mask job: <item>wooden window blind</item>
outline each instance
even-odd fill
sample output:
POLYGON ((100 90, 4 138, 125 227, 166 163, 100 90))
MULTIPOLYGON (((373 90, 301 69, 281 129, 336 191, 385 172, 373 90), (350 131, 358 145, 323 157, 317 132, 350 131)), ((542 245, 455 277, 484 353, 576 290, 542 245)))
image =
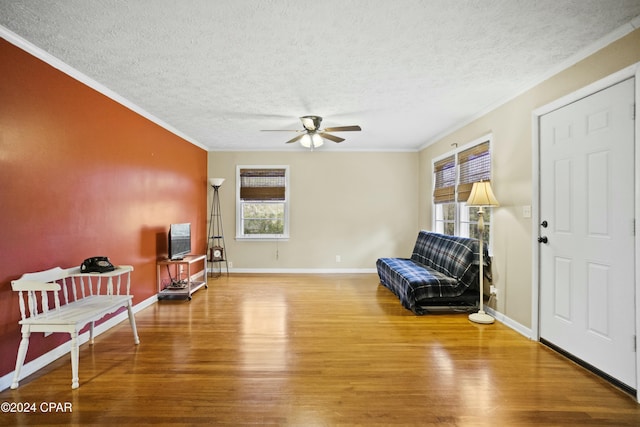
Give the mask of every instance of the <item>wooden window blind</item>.
POLYGON ((456 179, 455 156, 452 155, 444 159, 435 162, 434 167, 435 183, 433 196, 433 200, 435 204, 455 202, 455 183, 456 179))
POLYGON ((244 201, 270 201, 285 200, 286 181, 285 176, 285 169, 276 169, 267 168, 263 169, 240 169, 240 198, 244 201))
POLYGON ((460 152, 458 156, 459 171, 459 179, 457 189, 457 202, 467 202, 474 182, 485 181, 490 181, 491 164, 491 160, 489 148, 489 141, 487 141, 460 152))

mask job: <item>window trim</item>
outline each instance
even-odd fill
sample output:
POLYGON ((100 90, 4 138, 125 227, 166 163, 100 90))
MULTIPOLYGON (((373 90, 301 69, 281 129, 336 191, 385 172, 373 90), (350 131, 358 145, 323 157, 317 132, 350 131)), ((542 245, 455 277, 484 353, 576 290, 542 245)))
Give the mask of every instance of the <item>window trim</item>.
MULTIPOLYGON (((470 209, 466 205, 466 201, 458 201, 458 193, 460 182, 460 172, 459 153, 488 142, 489 146, 490 160, 490 180, 493 180, 493 154, 492 150, 493 144, 493 135, 490 133, 483 136, 461 146, 455 146, 454 150, 450 151, 432 159, 432 167, 431 176, 433 181, 432 184, 431 201, 432 209, 432 229, 437 230, 437 214, 438 204, 434 203, 435 177, 435 164, 449 157, 454 156, 456 179, 454 189, 454 200, 447 202, 455 204, 454 234, 457 236, 462 236, 461 229, 463 209, 470 209)), ((493 221, 487 222, 485 217, 485 225, 489 225, 489 235, 488 250, 491 255, 493 252, 494 230, 493 221)), ((471 225, 476 222, 464 221, 465 223, 471 225)), ((491 215, 491 220, 495 215, 491 215)), ((485 210, 492 208, 485 208, 485 210)))
POLYGON ((290 205, 290 170, 289 165, 236 165, 236 192, 235 196, 236 202, 236 240, 245 241, 280 241, 289 239, 290 221, 289 209, 290 205), (241 181, 240 174, 243 169, 285 169, 285 188, 284 211, 284 232, 281 234, 267 234, 257 235, 259 234, 245 235, 243 232, 242 209, 242 201, 240 197, 241 185, 241 181))

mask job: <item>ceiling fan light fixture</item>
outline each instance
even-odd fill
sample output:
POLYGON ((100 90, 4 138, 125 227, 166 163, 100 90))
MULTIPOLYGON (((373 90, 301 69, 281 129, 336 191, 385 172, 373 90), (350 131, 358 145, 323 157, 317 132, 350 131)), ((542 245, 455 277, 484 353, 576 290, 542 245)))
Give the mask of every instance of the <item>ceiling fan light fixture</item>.
POLYGON ((300 140, 301 145, 306 148, 310 148, 312 142, 311 137, 309 134, 305 134, 300 140))
POLYGON ((301 145, 306 148, 314 148, 322 146, 324 142, 323 138, 318 134, 314 132, 309 132, 303 136, 300 140, 301 145))
POLYGON ((324 141, 322 137, 318 134, 317 133, 313 133, 311 136, 311 137, 313 144, 314 147, 318 147, 323 145, 324 141))
POLYGON ((330 132, 361 131, 361 127, 357 125, 330 127, 324 129, 320 129, 320 125, 322 121, 322 117, 318 116, 304 116, 300 117, 304 130, 284 130, 291 132, 297 132, 299 135, 285 142, 287 144, 298 142, 298 140, 303 147, 312 149, 324 145, 325 139, 337 143, 343 142, 345 139, 329 133, 330 132))

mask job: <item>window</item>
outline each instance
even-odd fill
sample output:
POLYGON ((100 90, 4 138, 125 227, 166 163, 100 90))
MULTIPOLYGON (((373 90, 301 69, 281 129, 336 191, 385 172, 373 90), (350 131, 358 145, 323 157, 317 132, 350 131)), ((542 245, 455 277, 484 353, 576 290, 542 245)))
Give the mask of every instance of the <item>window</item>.
POLYGON ((289 232, 288 220, 289 216, 289 173, 288 166, 237 166, 236 219, 236 238, 244 238, 261 239, 288 238, 289 232))
MULTIPOLYGON (((479 207, 466 207, 466 201, 469 196, 474 182, 490 180, 491 171, 490 138, 484 137, 433 162, 434 182, 433 201, 434 205, 433 214, 434 230, 439 233, 466 237, 479 238, 477 227, 479 207)), ((483 238, 491 249, 491 208, 483 208, 485 226, 483 238)))
POLYGON ((434 163, 434 191, 433 198, 435 206, 435 230, 443 234, 455 235, 456 231, 455 223, 456 217, 455 190, 456 178, 455 155, 451 155, 434 163))

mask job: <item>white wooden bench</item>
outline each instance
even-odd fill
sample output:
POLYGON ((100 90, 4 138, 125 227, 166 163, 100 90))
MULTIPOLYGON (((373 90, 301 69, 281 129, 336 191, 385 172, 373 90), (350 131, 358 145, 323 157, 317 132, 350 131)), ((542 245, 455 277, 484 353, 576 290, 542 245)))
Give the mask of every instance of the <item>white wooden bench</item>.
POLYGON ((18 386, 20 371, 24 362, 29 344, 29 338, 32 332, 54 333, 70 333, 71 339, 72 389, 79 388, 78 363, 79 356, 78 339, 79 331, 89 323, 90 343, 93 344, 95 322, 123 307, 127 308, 135 344, 139 344, 130 291, 132 266, 118 266, 114 271, 103 273, 80 273, 80 267, 64 269, 57 267, 44 271, 25 274, 17 280, 12 281, 12 290, 19 292, 20 319, 22 338, 18 351, 14 376, 11 388, 15 390, 18 386))

